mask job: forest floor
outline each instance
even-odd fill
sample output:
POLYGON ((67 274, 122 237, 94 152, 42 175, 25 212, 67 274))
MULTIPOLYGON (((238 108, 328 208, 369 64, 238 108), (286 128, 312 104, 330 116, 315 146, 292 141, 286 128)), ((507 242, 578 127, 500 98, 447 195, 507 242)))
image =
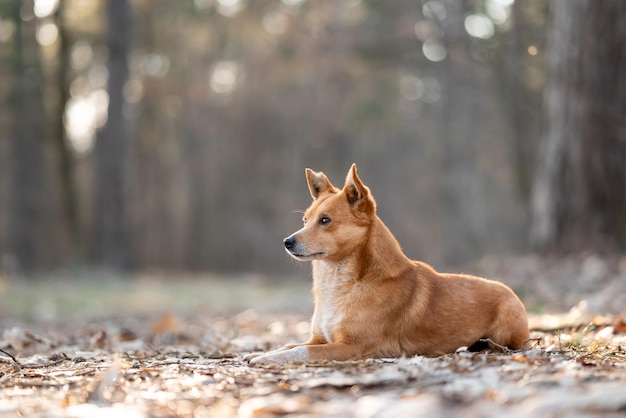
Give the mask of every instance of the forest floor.
POLYGON ((531 347, 523 351, 500 353, 462 351, 436 358, 421 357, 291 365, 262 368, 249 367, 243 360, 244 354, 307 339, 312 308, 306 269, 296 283, 284 281, 271 284, 263 277, 221 279, 212 277, 177 278, 173 280, 145 276, 129 281, 103 276, 80 281, 57 277, 25 283, 0 279, 0 418, 18 416, 67 417, 230 417, 289 416, 386 417, 409 416, 450 417, 536 416, 547 417, 624 416, 626 409, 626 322, 621 315, 626 314, 626 260, 591 256, 554 260, 530 256, 505 259, 488 259, 466 270, 505 281, 520 294, 531 314, 531 347))

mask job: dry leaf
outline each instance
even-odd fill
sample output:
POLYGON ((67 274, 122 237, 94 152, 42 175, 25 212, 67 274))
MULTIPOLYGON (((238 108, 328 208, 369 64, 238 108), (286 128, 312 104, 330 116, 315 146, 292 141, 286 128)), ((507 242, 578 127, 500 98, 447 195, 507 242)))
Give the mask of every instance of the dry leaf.
POLYGON ((105 346, 107 342, 107 334, 104 330, 100 330, 93 335, 90 341, 90 349, 103 349, 105 346))
POLYGON ((159 334, 168 333, 178 333, 182 329, 182 325, 176 315, 172 313, 167 313, 160 318, 152 325, 150 333, 152 337, 159 334))
POLYGON ((622 315, 621 315, 616 319, 614 327, 615 332, 617 332, 626 333, 626 321, 622 315))
POLYGON ((287 396, 281 393, 277 393, 269 396, 257 397, 244 402, 239 409, 239 413, 241 417, 255 417, 277 415, 286 415, 300 410, 304 407, 310 404, 311 400, 306 396, 301 395, 297 396, 287 396))

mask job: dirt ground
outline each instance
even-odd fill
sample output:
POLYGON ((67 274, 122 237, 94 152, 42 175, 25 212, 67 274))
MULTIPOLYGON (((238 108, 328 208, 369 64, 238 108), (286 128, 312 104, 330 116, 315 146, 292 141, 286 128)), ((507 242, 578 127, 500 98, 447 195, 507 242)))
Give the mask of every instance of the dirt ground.
POLYGON ((250 368, 243 360, 244 354, 306 339, 309 331, 310 300, 306 281, 270 285, 255 277, 226 282, 218 280, 180 280, 175 283, 140 279, 131 284, 78 284, 59 280, 26 285, 0 281, 3 304, 0 308, 0 418, 19 416, 66 417, 260 417, 264 416, 385 417, 415 416, 438 417, 513 417, 626 416, 626 321, 622 318, 626 305, 622 305, 626 265, 618 259, 539 260, 538 259, 487 260, 472 272, 507 278, 532 312, 530 349, 518 352, 498 353, 464 351, 436 358, 421 357, 291 365, 265 368, 250 368), (542 278, 539 273, 549 270, 551 275, 542 278), (570 289, 575 282, 579 292, 570 289))

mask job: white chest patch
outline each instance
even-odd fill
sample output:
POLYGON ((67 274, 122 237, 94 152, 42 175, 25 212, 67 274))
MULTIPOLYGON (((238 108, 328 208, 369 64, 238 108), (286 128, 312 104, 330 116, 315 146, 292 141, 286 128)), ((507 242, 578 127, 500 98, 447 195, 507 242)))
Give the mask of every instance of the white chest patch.
POLYGON ((345 318, 345 313, 342 308, 345 303, 351 288, 350 283, 352 279, 350 269, 343 265, 319 261, 314 271, 314 278, 316 297, 316 305, 313 320, 313 328, 316 332, 321 333, 328 342, 334 342, 333 336, 340 325, 345 318))

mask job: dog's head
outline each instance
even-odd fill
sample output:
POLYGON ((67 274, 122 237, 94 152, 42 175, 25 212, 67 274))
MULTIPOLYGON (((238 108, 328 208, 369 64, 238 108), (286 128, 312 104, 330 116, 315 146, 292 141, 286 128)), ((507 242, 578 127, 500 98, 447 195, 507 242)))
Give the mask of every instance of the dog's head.
POLYGON ((375 202, 368 187, 363 184, 357 174, 357 166, 353 164, 348 173, 342 190, 333 186, 326 176, 321 172, 315 172, 307 168, 305 171, 308 185, 313 201, 311 205, 306 211, 303 218, 304 227, 283 240, 286 251, 295 258, 301 260, 327 259, 337 261, 342 260, 366 239, 369 228, 375 218, 376 208, 375 202))

